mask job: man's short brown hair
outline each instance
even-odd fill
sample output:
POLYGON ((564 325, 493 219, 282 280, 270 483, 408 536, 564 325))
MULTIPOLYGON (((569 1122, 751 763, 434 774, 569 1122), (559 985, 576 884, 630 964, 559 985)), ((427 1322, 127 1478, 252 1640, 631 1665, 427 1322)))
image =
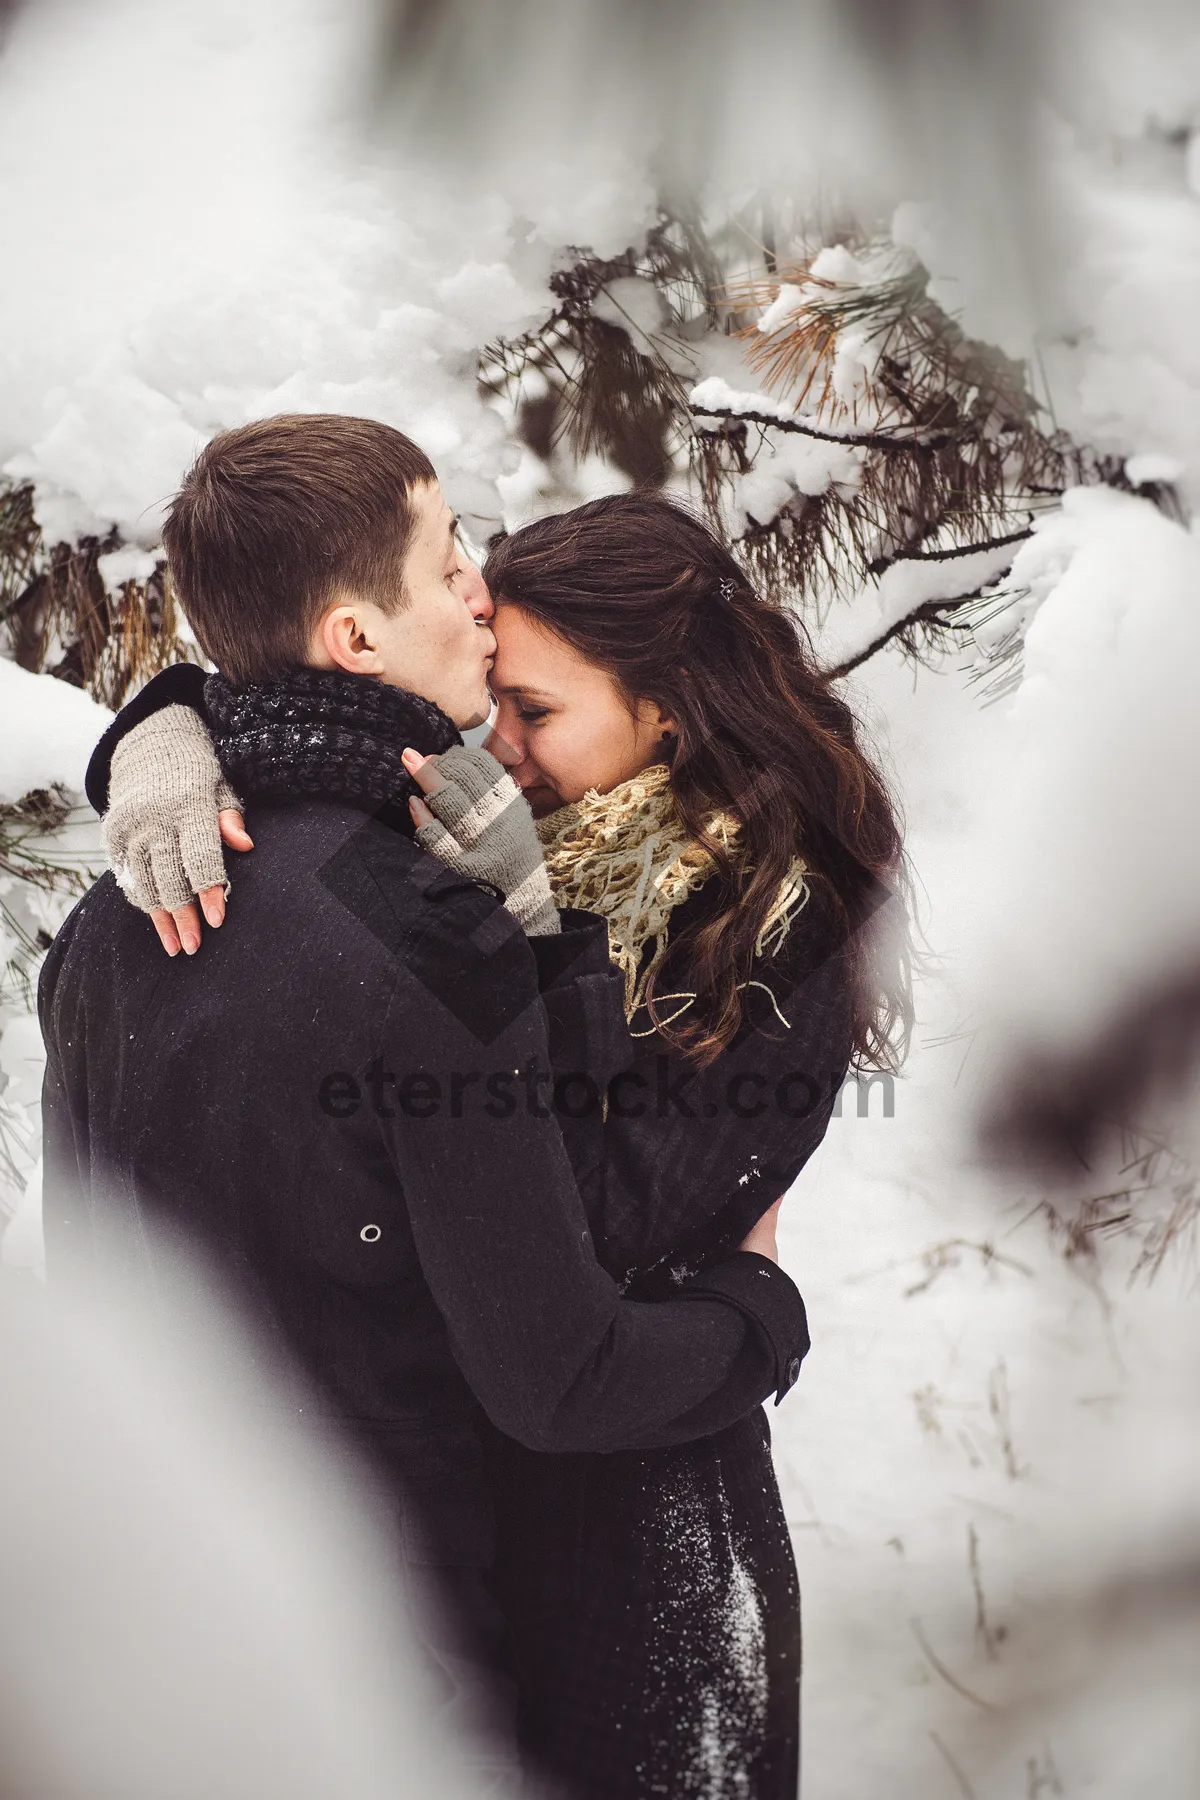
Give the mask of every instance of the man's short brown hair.
POLYGON ((171 505, 163 535, 175 588, 201 648, 227 679, 236 683, 275 678, 306 663, 312 631, 334 596, 344 589, 394 611, 404 604, 403 564, 414 526, 411 490, 437 477, 425 453, 399 432, 370 419, 315 414, 273 416, 218 435, 200 454, 171 505))

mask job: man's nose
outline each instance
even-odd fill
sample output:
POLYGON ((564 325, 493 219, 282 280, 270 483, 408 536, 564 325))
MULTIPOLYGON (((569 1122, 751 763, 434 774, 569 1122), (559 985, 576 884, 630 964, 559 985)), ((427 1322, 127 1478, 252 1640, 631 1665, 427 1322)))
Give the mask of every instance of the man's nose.
POLYGON ((462 587, 463 597, 473 617, 477 620, 490 621, 494 615, 495 607, 488 588, 479 570, 472 564, 467 567, 462 587))

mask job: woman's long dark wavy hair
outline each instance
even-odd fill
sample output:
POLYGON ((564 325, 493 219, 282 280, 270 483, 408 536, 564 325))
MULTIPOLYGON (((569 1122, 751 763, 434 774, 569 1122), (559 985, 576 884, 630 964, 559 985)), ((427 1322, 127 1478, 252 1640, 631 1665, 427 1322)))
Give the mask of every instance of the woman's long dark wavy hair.
POLYGON ((686 828, 710 849, 729 897, 716 916, 680 934, 647 997, 658 1030, 703 1066, 734 1038, 744 1018, 743 983, 751 977, 756 942, 781 882, 798 851, 833 903, 851 961, 854 1065, 895 1069, 906 1050, 912 1023, 909 893, 899 821, 881 776, 860 745, 855 715, 813 664, 799 621, 757 593, 732 555, 695 516, 654 493, 638 492, 605 498, 521 528, 493 544, 482 572, 497 601, 516 605, 616 679, 628 699, 654 702, 676 722, 678 733, 670 758, 670 786, 686 828), (680 969, 706 1001, 702 1023, 668 1027, 657 1019, 653 995, 677 989, 680 969), (743 832, 732 856, 703 830, 704 815, 723 807, 742 820, 743 832))

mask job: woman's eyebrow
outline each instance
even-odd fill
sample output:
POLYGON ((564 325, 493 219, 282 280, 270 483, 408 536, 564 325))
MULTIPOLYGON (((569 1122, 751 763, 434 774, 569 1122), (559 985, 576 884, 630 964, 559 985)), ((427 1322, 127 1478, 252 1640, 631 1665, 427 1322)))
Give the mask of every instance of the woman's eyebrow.
POLYGON ((503 694, 507 696, 521 696, 526 698, 553 702, 555 696, 547 691, 534 688, 522 683, 500 684, 491 683, 492 691, 497 694, 503 694))

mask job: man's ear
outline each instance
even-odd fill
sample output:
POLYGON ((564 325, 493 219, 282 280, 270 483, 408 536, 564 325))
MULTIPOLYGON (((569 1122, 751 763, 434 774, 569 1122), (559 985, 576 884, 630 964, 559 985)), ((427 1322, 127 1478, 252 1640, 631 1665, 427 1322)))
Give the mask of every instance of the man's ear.
POLYGON ((379 650, 373 609, 368 602, 349 600, 329 606, 314 630, 310 646, 310 657, 314 666, 328 669, 339 668, 349 673, 368 676, 381 674, 383 665, 379 650))

